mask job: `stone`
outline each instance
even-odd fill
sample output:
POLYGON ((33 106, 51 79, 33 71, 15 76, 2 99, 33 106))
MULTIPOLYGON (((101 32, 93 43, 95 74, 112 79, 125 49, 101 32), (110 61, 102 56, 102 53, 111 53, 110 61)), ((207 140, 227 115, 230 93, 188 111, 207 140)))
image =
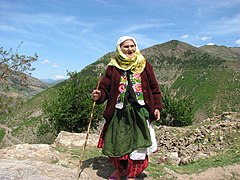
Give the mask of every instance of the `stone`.
MULTIPOLYGON (((29 160, 5 159, 0 159, 0 179, 11 179, 16 180, 20 179, 27 180, 69 180, 76 179, 77 173, 77 171, 52 164, 50 164, 40 161, 33 160, 29 160)), ((89 178, 83 178, 86 179, 91 179, 89 178)))
MULTIPOLYGON (((57 146, 74 147, 81 147, 85 143, 86 137, 86 133, 72 133, 64 131, 61 131, 58 135, 54 142, 53 146, 57 146)), ((99 136, 100 135, 94 134, 89 134, 88 140, 87 143, 88 146, 96 146, 98 142, 99 136)))

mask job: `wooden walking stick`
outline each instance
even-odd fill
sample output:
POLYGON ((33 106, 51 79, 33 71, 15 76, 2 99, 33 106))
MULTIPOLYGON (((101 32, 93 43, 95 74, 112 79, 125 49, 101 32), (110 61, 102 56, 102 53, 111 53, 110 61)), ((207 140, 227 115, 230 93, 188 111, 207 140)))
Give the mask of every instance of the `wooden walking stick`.
MULTIPOLYGON (((78 168, 78 172, 77 179, 79 179, 82 172, 81 168, 83 160, 83 156, 87 143, 89 135, 89 133, 92 121, 94 110, 96 103, 95 99, 92 106, 91 115, 90 113, 90 118, 87 130, 85 141, 83 146, 81 155, 80 156, 78 168)), ((97 86, 96 90, 97 88, 98 90, 100 82, 101 78, 101 74, 100 72, 97 86)))

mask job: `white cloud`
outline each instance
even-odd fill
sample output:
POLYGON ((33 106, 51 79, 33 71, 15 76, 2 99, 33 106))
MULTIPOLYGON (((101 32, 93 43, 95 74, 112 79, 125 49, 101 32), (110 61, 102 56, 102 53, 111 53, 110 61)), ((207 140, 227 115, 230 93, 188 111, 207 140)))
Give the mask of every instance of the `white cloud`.
POLYGON ((205 41, 213 38, 209 36, 204 36, 199 38, 201 39, 199 40, 205 41))
POLYGON ((240 45, 240 39, 238 39, 234 42, 239 45, 240 45))
POLYGON ((53 67, 57 68, 58 66, 59 68, 59 65, 55 63, 53 63, 52 66, 53 67))
POLYGON ((42 60, 42 64, 51 64, 51 62, 47 59, 43 61, 42 60))
POLYGON ((55 63, 52 62, 47 59, 43 61, 42 60, 42 64, 48 64, 55 68, 59 67, 59 64, 55 63))
POLYGON ((183 35, 182 34, 181 39, 183 39, 189 38, 189 35, 187 34, 183 35))
POLYGON ((209 43, 206 45, 215 45, 215 43, 209 43))

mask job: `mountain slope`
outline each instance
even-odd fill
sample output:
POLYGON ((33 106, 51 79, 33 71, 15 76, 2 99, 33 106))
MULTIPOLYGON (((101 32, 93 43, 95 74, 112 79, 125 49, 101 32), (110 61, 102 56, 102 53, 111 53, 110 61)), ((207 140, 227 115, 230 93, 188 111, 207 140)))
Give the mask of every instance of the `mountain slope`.
MULTIPOLYGON (((26 79, 23 83, 25 84, 21 84, 18 77, 20 76, 12 74, 11 76, 5 78, 5 81, 1 81, 0 84, 0 95, 3 94, 7 94, 8 96, 12 96, 10 95, 15 94, 15 96, 20 96, 26 98, 32 97, 43 90, 48 88, 48 86, 44 83, 38 79, 28 75, 26 75, 26 79)), ((1 74, 1 70, 0 68, 0 72, 1 74)))
MULTIPOLYGON (((186 97, 191 97, 194 101, 194 112, 196 121, 200 121, 216 114, 220 114, 225 111, 240 111, 240 59, 233 56, 237 54, 231 48, 223 47, 231 50, 228 51, 227 59, 221 57, 221 50, 218 50, 218 46, 214 47, 219 54, 213 53, 209 53, 208 46, 204 48, 197 48, 186 43, 174 40, 165 43, 156 45, 142 50, 141 51, 148 61, 152 64, 157 78, 160 85, 164 85, 168 87, 173 95, 175 95, 179 98, 186 97)), ((41 105, 55 95, 58 87, 64 86, 66 80, 59 84, 47 89, 36 95, 7 117, 0 118, 0 123, 5 124, 14 129, 13 130, 12 134, 27 142, 38 142, 47 141, 45 135, 40 138, 36 136, 38 129, 40 123, 46 121, 41 109, 41 105)), ((100 72, 104 73, 110 58, 114 56, 114 52, 109 52, 95 62, 87 66, 81 71, 79 73, 85 76, 93 76, 97 78, 99 73, 100 72)))
POLYGON ((206 45, 199 48, 209 53, 225 59, 228 60, 238 60, 239 62, 240 54, 240 48, 229 48, 225 46, 211 45, 206 45))
MULTIPOLYGON (((214 114, 229 110, 234 111, 239 111, 240 107, 240 54, 236 53, 237 47, 233 52, 232 48, 217 46, 208 46, 197 48, 181 41, 173 40, 165 43, 152 46, 141 51, 144 56, 152 65, 159 83, 167 86, 171 89, 172 93, 179 97, 191 96, 194 100, 194 112, 196 118, 205 118, 214 114)), ((80 73, 85 75, 96 76, 99 71, 104 72, 107 64, 114 53, 112 52, 107 54, 94 63, 84 68, 80 73)))
MULTIPOLYGON (((35 78, 25 74, 20 75, 15 73, 10 74, 12 75, 6 76, 0 80, 0 116, 3 114, 8 113, 14 108, 19 105, 23 103, 27 100, 34 96, 38 93, 48 88, 48 86, 41 81, 35 78), (20 76, 26 77, 27 78, 23 81, 20 80, 20 76)), ((2 74, 1 71, 1 67, 0 70, 0 74, 2 74)))

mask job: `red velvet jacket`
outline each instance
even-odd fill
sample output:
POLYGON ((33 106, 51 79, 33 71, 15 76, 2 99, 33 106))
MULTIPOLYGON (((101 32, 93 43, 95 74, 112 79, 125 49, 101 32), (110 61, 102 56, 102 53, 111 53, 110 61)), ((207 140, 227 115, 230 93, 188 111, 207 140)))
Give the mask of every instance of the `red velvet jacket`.
MULTIPOLYGON (((121 72, 122 71, 117 68, 113 66, 108 66, 105 74, 99 85, 99 90, 100 90, 102 94, 101 98, 95 103, 99 104, 104 103, 107 99, 107 104, 103 114, 103 116, 107 122, 111 120, 115 107, 117 101, 117 97, 119 92, 118 89, 120 81, 121 72)), ((159 85, 156 79, 151 65, 147 62, 144 70, 141 74, 142 91, 143 93, 145 104, 146 107, 149 112, 151 122, 157 118, 154 115, 154 110, 157 109, 162 110, 161 93, 159 87, 159 85)))

